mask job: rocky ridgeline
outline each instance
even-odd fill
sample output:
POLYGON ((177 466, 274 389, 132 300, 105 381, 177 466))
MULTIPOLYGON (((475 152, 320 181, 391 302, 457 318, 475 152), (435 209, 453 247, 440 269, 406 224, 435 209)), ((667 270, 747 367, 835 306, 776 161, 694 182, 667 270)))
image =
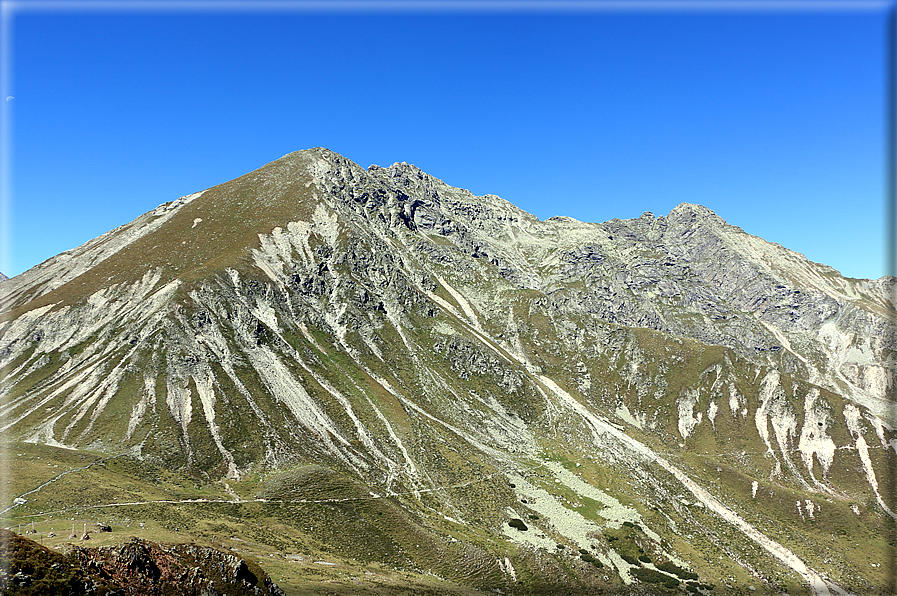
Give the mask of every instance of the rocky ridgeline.
MULTIPOLYGON (((741 354, 766 362, 766 355, 776 355, 777 363, 849 396, 885 414, 888 406, 879 402, 894 388, 894 369, 882 365, 897 346, 893 323, 895 279, 887 277, 876 280, 847 280, 830 267, 809 261, 799 254, 743 232, 700 205, 681 204, 662 218, 649 213, 632 220, 614 220, 600 224, 578 222, 570 217, 555 217, 543 222, 494 195, 479 197, 449 186, 406 162, 386 168, 371 166, 367 172, 345 158, 324 150, 322 160, 315 162, 316 183, 331 208, 359 226, 408 241, 406 230, 445 237, 451 246, 420 240, 412 245, 414 250, 464 276, 477 268, 466 256, 491 263, 490 275, 500 276, 514 287, 544 293, 546 309, 555 317, 587 324, 615 323, 623 326, 648 328, 710 344, 729 346, 741 354)), ((393 251, 362 254, 360 266, 387 256, 393 251)), ((284 160, 308 158, 304 154, 287 156, 284 160)))

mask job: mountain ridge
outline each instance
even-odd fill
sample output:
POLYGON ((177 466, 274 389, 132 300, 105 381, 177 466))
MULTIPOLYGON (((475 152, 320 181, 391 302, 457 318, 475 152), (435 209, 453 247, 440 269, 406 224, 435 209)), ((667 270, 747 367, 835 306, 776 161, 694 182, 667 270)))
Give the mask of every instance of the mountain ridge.
MULTIPOLYGON (((329 150, 318 148, 289 154, 244 176, 166 204, 0 285, 0 368, 3 372, 0 430, 15 440, 125 454, 210 480, 263 479, 314 464, 396 504, 403 520, 385 531, 417 565, 425 564, 395 528, 411 528, 441 545, 451 534, 494 579, 440 568, 480 587, 514 587, 511 559, 534 578, 544 571, 607 588, 675 579, 638 562, 639 554, 694 568, 720 582, 719 555, 778 591, 794 575, 811 593, 839 593, 842 584, 881 588, 884 576, 857 568, 863 550, 838 537, 840 568, 819 558, 818 548, 845 519, 883 537, 871 543, 885 552, 895 507, 887 475, 897 444, 892 394, 895 381, 894 279, 854 280, 729 224, 705 207, 681 204, 665 215, 587 224, 562 216, 542 221, 494 195, 475 196, 405 163, 364 168, 329 150), (564 572, 553 541, 583 552, 602 564, 564 572), (698 503, 718 535, 695 530, 698 503), (700 554, 680 535, 682 526, 711 553, 700 554), (795 530, 809 533, 804 544, 790 538, 795 530), (758 487, 775 498, 761 507, 758 487)), ((283 482, 263 491, 266 499, 285 498, 283 482)))

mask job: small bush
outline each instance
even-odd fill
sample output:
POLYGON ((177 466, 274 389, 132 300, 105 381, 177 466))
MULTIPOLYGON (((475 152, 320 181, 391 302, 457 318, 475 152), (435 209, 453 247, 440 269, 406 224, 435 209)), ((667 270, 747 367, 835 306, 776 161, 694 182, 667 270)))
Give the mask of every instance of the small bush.
POLYGON ((655 563, 655 567, 661 570, 665 571, 669 573, 675 574, 682 569, 671 562, 667 561, 663 562, 659 562, 655 563))
POLYGON ((520 531, 526 531, 529 529, 522 520, 518 518, 514 518, 508 522, 509 526, 517 529, 520 531))
POLYGON ((621 558, 629 564, 635 566, 639 567, 640 565, 639 561, 634 557, 631 556, 627 554, 620 554, 621 558))
POLYGON ((650 583, 666 583, 669 581, 676 581, 676 585, 678 585, 678 580, 671 578, 667 575, 656 570, 639 567, 635 569, 631 570, 631 574, 640 581, 650 583))
POLYGON ((675 575, 684 580, 698 580, 698 575, 692 572, 686 570, 670 562, 666 561, 661 563, 655 563, 655 566, 659 569, 675 575))
POLYGON ((638 556, 638 560, 643 562, 646 563, 651 563, 651 559, 648 555, 642 554, 638 556))
POLYGON ((589 553, 587 552, 580 555, 581 560, 588 563, 593 563, 597 560, 589 553))

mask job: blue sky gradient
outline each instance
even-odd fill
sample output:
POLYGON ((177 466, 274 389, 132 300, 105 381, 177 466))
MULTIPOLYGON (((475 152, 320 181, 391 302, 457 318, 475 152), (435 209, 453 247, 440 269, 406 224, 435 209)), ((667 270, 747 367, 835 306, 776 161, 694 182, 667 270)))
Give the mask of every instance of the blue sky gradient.
POLYGON ((451 184, 482 194, 496 194, 541 218, 565 214, 586 222, 636 217, 646 210, 663 215, 683 201, 705 205, 732 224, 832 266, 848 277, 877 278, 885 273, 885 5, 859 10, 676 10, 524 10, 432 11, 416 9, 219 11, 30 10, 28 1, 15 4, 5 94, 10 139, 6 251, 0 257, 0 271, 12 276, 122 224, 164 202, 232 179, 292 151, 323 145, 364 166, 406 161, 451 184))

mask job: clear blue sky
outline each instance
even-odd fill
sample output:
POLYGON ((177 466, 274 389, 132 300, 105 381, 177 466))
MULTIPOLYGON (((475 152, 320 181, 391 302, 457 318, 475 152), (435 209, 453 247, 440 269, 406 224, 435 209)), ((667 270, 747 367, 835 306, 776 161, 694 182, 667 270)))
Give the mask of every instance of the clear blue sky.
POLYGON ((884 36, 887 4, 856 10, 808 10, 691 10, 603 10, 599 4, 565 11, 527 10, 434 11, 419 3, 414 9, 352 11, 265 10, 132 11, 54 10, 26 0, 15 5, 5 94, 11 146, 6 252, 0 256, 0 271, 12 276, 128 221, 166 201, 227 181, 295 150, 323 145, 364 166, 406 161, 447 182, 479 194, 495 193, 541 218, 565 214, 587 222, 636 217, 646 210, 662 215, 683 201, 705 205, 736 226, 830 265, 850 277, 876 278, 884 274, 885 85, 884 36))

